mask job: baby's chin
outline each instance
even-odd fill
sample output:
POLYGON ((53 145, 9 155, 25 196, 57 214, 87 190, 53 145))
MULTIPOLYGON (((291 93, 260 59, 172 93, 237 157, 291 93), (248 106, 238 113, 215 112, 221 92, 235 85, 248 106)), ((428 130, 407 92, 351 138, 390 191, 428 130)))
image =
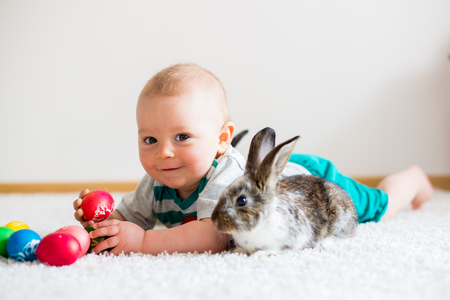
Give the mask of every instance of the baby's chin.
MULTIPOLYGON (((149 172, 148 175, 157 181, 172 189, 180 191, 185 195, 186 193, 193 192, 198 188, 202 180, 206 175, 207 171, 205 174, 200 174, 196 175, 191 172, 188 174, 185 172, 187 167, 178 168, 165 170, 161 170, 149 172)), ((200 171, 195 173, 201 173, 200 171)))
POLYGON ((155 179, 158 181, 162 183, 168 187, 172 189, 177 190, 177 194, 181 193, 184 195, 193 193, 199 187, 201 180, 200 180, 193 182, 187 182, 183 180, 160 180, 162 181, 155 179))

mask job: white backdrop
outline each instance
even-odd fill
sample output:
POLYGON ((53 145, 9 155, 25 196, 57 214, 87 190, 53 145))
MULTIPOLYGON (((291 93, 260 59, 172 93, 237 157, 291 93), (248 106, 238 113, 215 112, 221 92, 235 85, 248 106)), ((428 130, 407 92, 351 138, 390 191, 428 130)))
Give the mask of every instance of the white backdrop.
MULTIPOLYGON (((0 182, 131 181, 140 179, 144 172, 138 160, 135 109, 137 96, 148 79, 163 68, 177 62, 194 62, 213 72, 222 82, 228 94, 230 110, 238 130, 249 129, 252 135, 264 126, 272 126, 278 133, 278 142, 298 134, 302 136, 294 151, 313 153, 330 158, 348 175, 382 175, 397 171, 413 163, 421 165, 428 174, 450 174, 450 0, 239 1, 31 1, 0 0, 0 182)), ((238 148, 246 155, 250 139, 249 135, 238 148)))

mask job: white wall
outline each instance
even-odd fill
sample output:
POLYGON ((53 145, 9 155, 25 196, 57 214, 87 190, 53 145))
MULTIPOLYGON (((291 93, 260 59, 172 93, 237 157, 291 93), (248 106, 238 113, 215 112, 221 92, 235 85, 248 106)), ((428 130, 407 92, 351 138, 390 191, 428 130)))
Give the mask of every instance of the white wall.
MULTIPOLYGON (((227 91, 232 116, 239 130, 250 129, 252 134, 267 125, 278 131, 278 142, 300 133, 302 137, 295 151, 315 153, 332 159, 343 172, 352 175, 382 175, 399 170, 415 162, 431 174, 450 174, 450 2, 446 0, 236 1, 31 1, 0 1, 0 182, 109 181, 137 180, 144 174, 138 160, 135 118, 135 103, 140 90, 149 78, 164 67, 177 62, 195 62, 215 73, 222 81, 227 91)), ((251 137, 247 137, 238 148, 245 154, 251 137)))

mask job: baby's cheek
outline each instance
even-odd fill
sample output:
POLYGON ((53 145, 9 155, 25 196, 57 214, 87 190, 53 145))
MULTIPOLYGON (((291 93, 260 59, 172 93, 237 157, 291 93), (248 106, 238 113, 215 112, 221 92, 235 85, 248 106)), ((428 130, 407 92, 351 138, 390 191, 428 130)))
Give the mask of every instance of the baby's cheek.
POLYGON ((149 155, 147 155, 140 153, 140 161, 142 166, 147 173, 151 176, 153 175, 153 165, 151 161, 151 159, 149 155))
POLYGON ((214 157, 209 157, 208 155, 204 154, 197 154, 192 156, 192 162, 191 167, 194 172, 200 176, 204 176, 209 170, 214 160, 214 157))

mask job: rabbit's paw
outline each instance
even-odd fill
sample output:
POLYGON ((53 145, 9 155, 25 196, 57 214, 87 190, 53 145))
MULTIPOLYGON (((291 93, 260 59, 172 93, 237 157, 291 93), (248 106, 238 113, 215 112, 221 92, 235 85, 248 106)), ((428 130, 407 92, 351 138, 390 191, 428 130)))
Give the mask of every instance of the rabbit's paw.
POLYGON ((251 255, 261 258, 262 257, 268 256, 271 256, 279 254, 281 252, 274 250, 259 250, 255 252, 251 255))
POLYGON ((250 253, 251 252, 249 252, 245 249, 241 247, 238 247, 234 248, 232 251, 231 249, 231 253, 235 253, 248 255, 249 257, 250 253))
POLYGON ((330 250, 336 247, 336 242, 337 242, 336 238, 332 237, 328 237, 322 240, 317 244, 315 248, 316 248, 320 250, 330 250))

